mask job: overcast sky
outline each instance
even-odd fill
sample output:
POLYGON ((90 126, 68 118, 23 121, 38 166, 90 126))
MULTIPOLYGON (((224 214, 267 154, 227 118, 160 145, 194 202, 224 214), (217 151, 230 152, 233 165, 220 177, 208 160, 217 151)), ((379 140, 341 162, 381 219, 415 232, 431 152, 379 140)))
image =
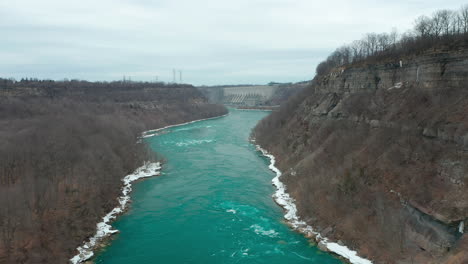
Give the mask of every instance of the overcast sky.
POLYGON ((338 46, 360 38, 366 32, 389 32, 395 27, 401 33, 412 27, 414 19, 420 15, 429 14, 438 9, 457 9, 465 2, 452 0, 394 0, 390 1, 374 0, 230 0, 35 0, 0 0, 0 77, 29 77, 59 79, 116 80, 125 75, 135 80, 154 80, 157 75, 160 81, 172 81, 172 69, 182 69, 184 82, 198 85, 282 82, 309 80, 313 77, 316 65, 338 46))

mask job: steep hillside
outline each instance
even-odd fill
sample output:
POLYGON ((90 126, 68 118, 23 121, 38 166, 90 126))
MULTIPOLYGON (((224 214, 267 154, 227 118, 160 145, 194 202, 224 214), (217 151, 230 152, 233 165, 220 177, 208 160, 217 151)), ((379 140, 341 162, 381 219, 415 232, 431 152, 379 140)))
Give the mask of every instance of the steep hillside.
POLYGON ((273 113, 256 127, 253 135, 260 144, 276 156, 289 192, 296 200, 301 217, 327 237, 341 241, 377 263, 468 263, 468 238, 465 232, 468 220, 468 50, 464 48, 426 51, 417 55, 371 62, 367 61, 336 68, 315 78, 312 86, 289 100, 277 113, 273 113))
POLYGON ((14 82, 0 79, 0 196, 0 263, 65 263, 77 253, 76 248, 88 237, 94 234, 100 218, 117 205, 117 197, 120 193, 121 179, 150 159, 155 159, 154 153, 147 151, 145 144, 135 144, 142 131, 203 118, 218 116, 227 113, 223 106, 208 104, 206 99, 193 86, 167 86, 163 84, 63 82, 32 81, 14 82))
POLYGON ((271 98, 267 101, 265 103, 266 106, 278 106, 286 102, 290 97, 304 89, 310 85, 310 81, 305 81, 305 82, 278 84, 278 88, 275 91, 271 98))

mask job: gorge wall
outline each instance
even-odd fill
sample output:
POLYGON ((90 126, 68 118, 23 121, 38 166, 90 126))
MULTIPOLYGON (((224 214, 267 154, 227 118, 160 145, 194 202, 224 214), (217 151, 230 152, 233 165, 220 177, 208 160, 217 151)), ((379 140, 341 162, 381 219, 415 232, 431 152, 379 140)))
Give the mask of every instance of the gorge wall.
POLYGON ((184 86, 142 83, 95 83, 76 81, 69 82, 31 81, 14 82, 0 79, 0 263, 68 263, 70 258, 77 254, 76 248, 96 232, 96 225, 104 215, 117 206, 117 198, 121 193, 122 178, 132 172, 146 161, 156 159, 155 154, 148 150, 144 144, 135 144, 143 131, 204 118, 219 116, 228 113, 223 106, 210 104, 204 96, 192 86, 184 86))
POLYGON ((260 122, 253 133, 256 141, 276 156, 289 192, 296 200, 301 217, 325 236, 341 241, 376 263, 468 263, 468 237, 464 232, 467 228, 468 208, 468 50, 460 48, 456 50, 429 50, 417 56, 389 59, 372 64, 363 62, 346 67, 336 68, 328 74, 317 76, 310 87, 293 97, 276 112, 260 122))

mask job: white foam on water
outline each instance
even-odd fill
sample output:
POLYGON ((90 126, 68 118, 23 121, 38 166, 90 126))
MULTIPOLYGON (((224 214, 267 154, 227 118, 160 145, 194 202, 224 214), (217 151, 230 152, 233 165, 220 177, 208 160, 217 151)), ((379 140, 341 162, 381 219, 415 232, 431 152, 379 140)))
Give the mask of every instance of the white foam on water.
POLYGON ((206 143, 210 143, 214 141, 212 140, 204 139, 206 140, 189 140, 181 142, 176 143, 176 146, 181 147, 189 146, 194 145, 200 145, 206 143))
POLYGON ((130 196, 129 195, 132 190, 132 182, 140 179, 160 175, 161 164, 158 162, 156 163, 146 163, 132 174, 128 175, 122 179, 123 184, 122 191, 122 195, 118 199, 119 205, 101 219, 103 220, 97 224, 95 235, 77 249, 79 253, 69 260, 71 263, 76 264, 89 260, 94 254, 94 250, 99 243, 105 238, 119 231, 111 228, 110 222, 123 212, 130 200, 130 196))
MULTIPOLYGON (((274 156, 270 154, 260 146, 256 145, 257 149, 266 157, 270 159, 269 169, 273 171, 276 175, 272 181, 277 190, 273 197, 277 203, 283 207, 286 213, 285 213, 284 217, 294 229, 304 234, 309 237, 315 237, 317 242, 321 242, 326 246, 328 250, 349 260, 353 264, 372 264, 371 261, 358 256, 357 252, 352 250, 345 246, 342 246, 336 243, 331 242, 326 238, 321 236, 321 235, 305 222, 299 218, 297 208, 295 204, 295 200, 286 192, 286 186, 279 180, 282 174, 280 170, 275 166, 276 160, 274 156)), ((255 139, 251 141, 255 143, 255 139)))
POLYGON ((274 238, 278 236, 280 234, 274 230, 267 230, 262 227, 262 226, 255 224, 256 225, 251 225, 250 228, 251 229, 257 234, 260 235, 268 236, 274 238))

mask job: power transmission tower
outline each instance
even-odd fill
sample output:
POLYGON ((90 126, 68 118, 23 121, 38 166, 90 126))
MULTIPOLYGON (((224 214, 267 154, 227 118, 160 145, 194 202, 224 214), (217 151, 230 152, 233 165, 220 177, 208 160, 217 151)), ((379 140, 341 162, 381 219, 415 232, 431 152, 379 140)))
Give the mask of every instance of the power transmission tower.
POLYGON ((182 78, 182 70, 179 70, 179 77, 180 83, 183 83, 182 78))

